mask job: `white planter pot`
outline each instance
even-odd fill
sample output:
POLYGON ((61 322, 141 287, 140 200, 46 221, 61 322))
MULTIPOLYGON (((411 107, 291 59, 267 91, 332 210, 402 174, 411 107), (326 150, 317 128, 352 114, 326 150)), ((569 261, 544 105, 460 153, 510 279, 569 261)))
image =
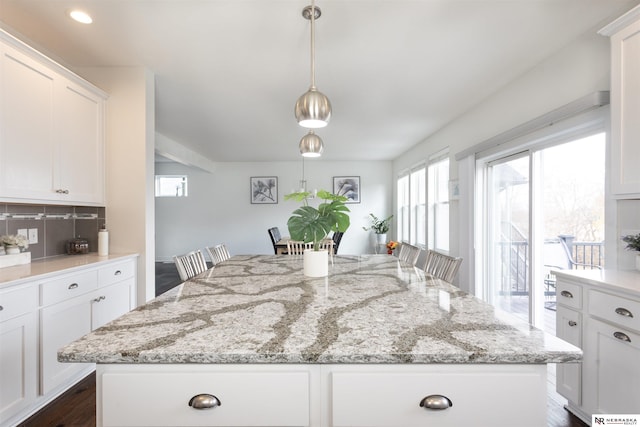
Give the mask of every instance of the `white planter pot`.
POLYGON ((326 250, 315 251, 310 249, 304 251, 303 260, 303 267, 304 275, 310 277, 326 277, 328 274, 328 251, 326 250))
POLYGON ((386 244, 387 233, 384 234, 376 234, 376 243, 379 245, 386 244))
POLYGON ((635 259, 635 266, 636 270, 640 271, 640 253, 637 253, 635 259))
POLYGON ((18 246, 6 246, 5 249, 6 254, 12 255, 19 254, 20 254, 20 250, 18 246))

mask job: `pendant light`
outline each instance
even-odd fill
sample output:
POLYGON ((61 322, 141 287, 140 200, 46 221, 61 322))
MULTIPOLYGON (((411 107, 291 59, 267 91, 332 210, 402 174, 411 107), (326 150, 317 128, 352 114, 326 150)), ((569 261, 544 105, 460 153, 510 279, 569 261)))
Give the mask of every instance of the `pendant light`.
POLYGON ((301 96, 300 96, 295 105, 295 115, 298 122, 301 126, 308 128, 321 128, 327 126, 331 116, 331 105, 329 100, 325 95, 318 91, 315 85, 315 20, 321 16, 321 10, 315 6, 315 0, 312 0, 312 5, 304 8, 302 12, 302 16, 311 21, 311 84, 309 90, 301 96))
POLYGON ((308 134, 303 137, 300 141, 299 148, 301 153, 303 157, 320 157, 322 153, 324 148, 322 139, 311 130, 310 130, 308 134))

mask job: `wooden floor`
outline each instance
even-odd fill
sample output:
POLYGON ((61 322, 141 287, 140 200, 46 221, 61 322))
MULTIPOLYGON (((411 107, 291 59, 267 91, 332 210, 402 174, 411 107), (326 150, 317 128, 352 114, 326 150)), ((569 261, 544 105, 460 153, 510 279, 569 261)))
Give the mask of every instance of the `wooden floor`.
MULTIPOLYGON (((96 407, 95 400, 96 396, 95 389, 95 374, 91 374, 82 381, 39 412, 18 426, 21 427, 91 427, 96 425, 95 413, 96 407)), ((563 408, 564 401, 561 396, 557 395, 553 387, 549 384, 548 397, 548 427, 585 427, 588 426, 563 408)))

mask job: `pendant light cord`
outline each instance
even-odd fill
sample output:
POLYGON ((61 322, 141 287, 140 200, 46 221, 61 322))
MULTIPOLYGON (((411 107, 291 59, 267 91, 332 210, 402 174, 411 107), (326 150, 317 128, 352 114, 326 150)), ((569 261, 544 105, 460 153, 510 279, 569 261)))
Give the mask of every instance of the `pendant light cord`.
POLYGON ((310 89, 314 90, 316 89, 315 84, 315 0, 312 0, 311 9, 311 15, 310 19, 311 23, 311 50, 310 48, 311 56, 311 85, 310 89))

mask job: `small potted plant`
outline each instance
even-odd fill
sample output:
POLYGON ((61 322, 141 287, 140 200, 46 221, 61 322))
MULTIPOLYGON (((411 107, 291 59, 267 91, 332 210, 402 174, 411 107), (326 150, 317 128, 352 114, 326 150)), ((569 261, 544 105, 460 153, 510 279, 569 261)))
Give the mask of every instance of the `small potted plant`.
POLYGON ((370 227, 363 227, 364 231, 373 230, 377 237, 377 244, 384 244, 386 241, 386 235, 390 228, 390 221, 393 217, 393 214, 384 219, 380 219, 372 213, 370 213, 370 219, 371 223, 370 227))
POLYGON ((622 237, 622 241, 627 244, 625 249, 637 252, 636 253, 635 265, 636 269, 640 271, 640 233, 635 235, 627 235, 622 237))
POLYGON ((0 237, 0 241, 4 247, 6 254, 18 254, 29 246, 28 240, 22 235, 4 235, 0 237))
POLYGON ((294 210, 287 223, 288 228, 291 239, 308 243, 313 243, 313 250, 305 252, 304 259, 304 275, 312 277, 325 277, 328 273, 328 252, 320 249, 320 242, 327 237, 330 232, 345 232, 350 225, 349 210, 345 203, 346 197, 333 194, 325 190, 318 190, 317 197, 323 200, 317 208, 308 205, 309 192, 296 192, 284 196, 284 200, 296 200, 304 205, 294 210))

